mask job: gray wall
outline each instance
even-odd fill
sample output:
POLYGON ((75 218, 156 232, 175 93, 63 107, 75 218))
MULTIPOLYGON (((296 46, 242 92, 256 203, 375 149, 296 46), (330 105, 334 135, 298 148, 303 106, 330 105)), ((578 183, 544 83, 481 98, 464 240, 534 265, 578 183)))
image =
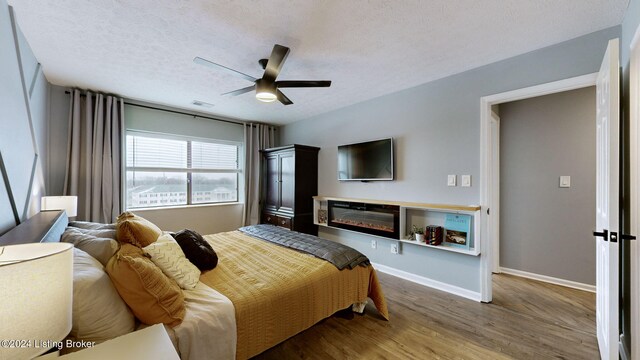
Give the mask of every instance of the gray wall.
POLYGON ((58 196, 63 195, 67 158, 67 144, 69 127, 70 95, 66 94, 67 88, 50 84, 49 101, 49 125, 48 136, 47 185, 48 195, 58 196))
POLYGON ((595 121, 596 107, 595 86, 576 90, 513 102, 500 105, 500 266, 586 284, 595 285, 595 249, 591 232, 595 227, 596 136, 595 121), (571 176, 571 188, 559 188, 559 178, 562 174, 571 176))
MULTIPOLYGON (((479 153, 480 147, 480 97, 596 72, 599 68, 608 40, 620 36, 620 26, 590 34, 565 42, 402 91, 357 104, 283 127, 281 134, 281 144, 296 143, 319 146, 319 195, 457 204, 478 204, 480 200, 478 183, 480 163, 479 153), (392 136, 396 141, 396 181, 363 183, 353 182, 341 183, 336 180, 336 153, 338 145, 392 136), (472 174, 472 188, 446 187, 446 174, 472 174)), ((402 255, 391 255, 386 243, 374 250, 370 248, 366 237, 355 236, 348 232, 320 229, 321 236, 332 237, 348 243, 380 263, 474 291, 480 290, 479 258, 456 254, 445 254, 441 251, 404 244, 402 255)))
POLYGON ((0 0, 0 73, 2 84, 0 91, 0 152, 5 168, 5 175, 9 181, 7 185, 4 180, 0 180, 0 235, 40 210, 40 198, 45 192, 44 168, 46 156, 48 89, 48 84, 32 51, 11 15, 5 0, 0 0), (10 197, 14 199, 16 216, 10 204, 10 197))
POLYGON ((124 108, 125 120, 125 125, 127 129, 131 129, 176 135, 240 142, 244 142, 244 129, 242 124, 223 121, 218 121, 194 115, 185 115, 169 111, 164 111, 137 106, 133 104, 126 104, 124 108))
POLYGON ((625 69, 628 65, 629 59, 629 49, 637 28, 640 24, 640 0, 630 0, 630 2, 621 26, 621 64, 625 69))

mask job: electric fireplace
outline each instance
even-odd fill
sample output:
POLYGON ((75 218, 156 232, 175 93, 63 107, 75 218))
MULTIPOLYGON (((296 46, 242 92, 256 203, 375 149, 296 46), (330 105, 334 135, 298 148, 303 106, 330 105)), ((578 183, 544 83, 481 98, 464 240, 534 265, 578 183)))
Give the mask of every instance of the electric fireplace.
POLYGON ((334 227, 341 228, 394 239, 399 239, 399 206, 393 205, 374 204, 342 201, 336 201, 328 200, 328 225, 334 227))

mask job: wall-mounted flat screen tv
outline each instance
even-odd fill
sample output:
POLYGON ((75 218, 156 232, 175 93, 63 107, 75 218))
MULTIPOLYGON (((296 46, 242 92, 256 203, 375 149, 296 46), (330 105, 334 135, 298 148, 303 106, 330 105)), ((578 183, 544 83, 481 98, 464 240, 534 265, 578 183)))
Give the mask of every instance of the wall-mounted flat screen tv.
POLYGON ((393 180, 394 175, 393 166, 393 138, 358 143, 338 146, 338 180, 345 181, 351 180, 360 181, 371 181, 384 180, 388 181, 393 180))

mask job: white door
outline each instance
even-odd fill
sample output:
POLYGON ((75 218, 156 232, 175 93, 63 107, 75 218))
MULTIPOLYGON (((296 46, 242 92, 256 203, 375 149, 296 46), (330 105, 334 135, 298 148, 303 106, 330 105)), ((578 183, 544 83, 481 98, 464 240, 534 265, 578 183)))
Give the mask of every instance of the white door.
POLYGON ((491 180, 494 185, 491 190, 492 204, 494 204, 491 209, 491 218, 492 224, 491 229, 492 232, 490 236, 494 243, 493 266, 493 273, 501 273, 500 264, 500 236, 499 232, 500 226, 499 220, 500 218, 499 209, 500 197, 499 193, 500 189, 499 181, 500 177, 500 151, 499 147, 500 141, 500 117, 493 111, 491 111, 491 130, 492 144, 491 153, 493 165, 492 168, 491 180))
POLYGON ((601 358, 607 360, 615 360, 619 359, 618 350, 619 328, 618 312, 619 286, 619 254, 618 239, 619 213, 619 75, 619 46, 618 39, 614 39, 609 42, 599 73, 596 86, 597 90, 597 117, 596 121, 597 131, 596 155, 597 159, 596 206, 596 231, 595 235, 597 251, 596 306, 597 335, 601 358))

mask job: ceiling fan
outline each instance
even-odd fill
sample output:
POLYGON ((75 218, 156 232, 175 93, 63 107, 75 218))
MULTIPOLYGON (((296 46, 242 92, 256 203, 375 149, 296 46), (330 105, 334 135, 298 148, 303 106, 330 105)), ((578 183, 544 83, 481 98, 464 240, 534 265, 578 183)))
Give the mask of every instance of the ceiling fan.
POLYGON ((290 105, 294 103, 279 90, 283 88, 325 87, 331 86, 331 81, 325 80, 295 80, 275 81, 290 51, 288 47, 276 44, 273 49, 269 59, 260 59, 259 63, 264 70, 263 78, 255 78, 251 76, 224 66, 199 57, 192 59, 195 63, 211 67, 245 79, 254 83, 252 86, 221 94, 224 96, 237 96, 255 90, 257 99, 264 102, 272 102, 278 100, 285 105, 290 105))

